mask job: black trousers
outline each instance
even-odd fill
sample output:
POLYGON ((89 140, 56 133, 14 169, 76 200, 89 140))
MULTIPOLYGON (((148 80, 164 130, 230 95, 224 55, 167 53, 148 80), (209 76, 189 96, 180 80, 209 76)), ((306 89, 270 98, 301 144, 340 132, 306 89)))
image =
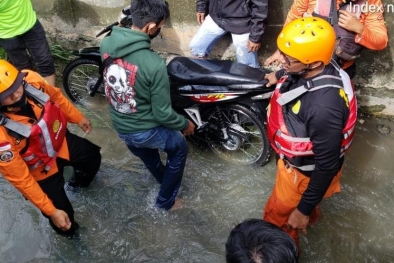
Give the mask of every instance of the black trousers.
POLYGON ((80 172, 75 173, 76 179, 80 184, 81 187, 88 187, 98 171, 101 163, 100 147, 83 138, 75 135, 67 131, 66 136, 69 152, 70 160, 57 157, 56 161, 59 171, 53 175, 45 179, 37 182, 47 195, 57 209, 65 211, 67 213, 72 224, 70 229, 67 231, 63 231, 54 225, 54 224, 48 215, 42 214, 48 219, 51 226, 57 233, 67 236, 72 236, 79 225, 74 221, 74 210, 65 192, 64 187, 65 182, 63 174, 64 166, 71 166, 80 172))
POLYGON ((40 75, 44 77, 49 76, 55 73, 55 67, 54 62, 46 36, 44 29, 37 18, 35 25, 25 33, 21 35, 6 39, 0 39, 0 46, 4 49, 14 65, 20 70, 25 69, 32 69, 32 65, 29 54, 25 51, 28 50, 33 60, 37 70, 40 75))

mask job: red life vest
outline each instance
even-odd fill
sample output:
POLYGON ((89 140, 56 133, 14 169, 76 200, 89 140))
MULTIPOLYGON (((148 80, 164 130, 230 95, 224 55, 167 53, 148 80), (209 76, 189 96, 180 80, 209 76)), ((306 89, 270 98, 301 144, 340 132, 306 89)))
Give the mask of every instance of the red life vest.
MULTIPOLYGON (((294 127, 296 124, 292 118, 285 118, 283 112, 282 106, 299 97, 306 92, 311 92, 323 88, 334 88, 343 89, 347 97, 349 109, 349 115, 345 126, 342 131, 343 135, 341 146, 341 150, 338 154, 338 158, 342 157, 351 144, 353 139, 355 126, 357 117, 357 103, 349 77, 343 70, 340 70, 340 77, 329 75, 325 75, 317 77, 308 82, 307 86, 301 86, 284 93, 279 92, 283 82, 287 79, 287 75, 283 77, 279 80, 271 98, 267 113, 267 129, 268 137, 274 150, 283 158, 286 157, 290 158, 308 156, 313 156, 313 145, 309 137, 293 137, 288 131, 287 127, 294 127)), ((309 166, 299 167, 301 170, 310 171, 314 169, 314 164, 309 166)))
POLYGON ((56 158, 58 151, 61 147, 65 137, 67 125, 67 121, 66 117, 59 107, 54 102, 50 101, 48 95, 29 85, 25 85, 26 92, 31 96, 36 99, 35 103, 43 108, 40 117, 37 122, 33 124, 30 128, 29 144, 25 152, 21 154, 22 157, 28 166, 30 170, 35 169, 40 166, 45 165, 43 171, 49 171, 51 164, 56 158))

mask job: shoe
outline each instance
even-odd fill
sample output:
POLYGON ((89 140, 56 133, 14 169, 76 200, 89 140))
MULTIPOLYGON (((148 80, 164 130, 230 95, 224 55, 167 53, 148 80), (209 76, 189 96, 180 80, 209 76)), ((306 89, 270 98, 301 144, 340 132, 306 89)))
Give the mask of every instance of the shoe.
POLYGON ((90 180, 86 180, 89 178, 88 177, 87 173, 81 170, 74 170, 74 172, 72 176, 69 181, 72 183, 74 182, 74 184, 78 184, 79 187, 83 188, 87 188, 90 184, 94 177, 90 180))
POLYGON ((70 180, 71 181, 66 182, 64 187, 67 192, 74 193, 74 194, 81 193, 81 188, 79 184, 77 184, 74 182, 70 180))

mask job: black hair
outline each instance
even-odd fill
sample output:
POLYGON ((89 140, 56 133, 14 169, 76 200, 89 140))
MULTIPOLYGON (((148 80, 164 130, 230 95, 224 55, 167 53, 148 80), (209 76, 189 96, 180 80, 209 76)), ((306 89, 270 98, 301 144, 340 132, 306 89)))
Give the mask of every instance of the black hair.
POLYGON ((270 223, 260 219, 247 219, 233 228, 225 245, 226 251, 226 262, 231 263, 298 263, 298 252, 294 240, 280 228, 270 223))
POLYGON ((141 29, 146 26, 149 22, 153 22, 159 24, 162 20, 166 20, 170 15, 169 7, 167 2, 163 0, 131 0, 130 11, 133 22, 133 25, 141 29))

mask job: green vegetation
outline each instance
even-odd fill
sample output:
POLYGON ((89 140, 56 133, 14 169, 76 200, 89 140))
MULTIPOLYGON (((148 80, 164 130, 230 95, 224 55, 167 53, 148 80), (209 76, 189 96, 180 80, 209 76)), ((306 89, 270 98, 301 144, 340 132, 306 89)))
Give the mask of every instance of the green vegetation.
POLYGON ((5 59, 6 60, 7 59, 7 55, 3 48, 0 47, 0 59, 5 59))
MULTIPOLYGON (((50 48, 52 54, 55 59, 57 59, 65 61, 69 61, 74 58, 71 51, 66 50, 62 47, 59 45, 51 45, 50 48)), ((4 59, 7 60, 7 55, 3 48, 0 47, 0 59, 4 59)))
MULTIPOLYGON (((72 51, 65 50, 62 46, 58 45, 51 45, 50 48, 53 57, 55 61, 56 73, 55 72, 56 78, 56 83, 61 83, 62 81, 62 72, 66 64, 71 60, 75 58, 75 56, 73 56, 72 51)), ((0 47, 0 59, 8 60, 7 54, 6 53, 3 48, 0 47)))
POLYGON ((62 60, 67 62, 68 61, 72 60, 74 57, 72 54, 72 52, 68 50, 66 50, 62 47, 59 45, 54 45, 50 46, 50 49, 53 57, 56 59, 62 60))

